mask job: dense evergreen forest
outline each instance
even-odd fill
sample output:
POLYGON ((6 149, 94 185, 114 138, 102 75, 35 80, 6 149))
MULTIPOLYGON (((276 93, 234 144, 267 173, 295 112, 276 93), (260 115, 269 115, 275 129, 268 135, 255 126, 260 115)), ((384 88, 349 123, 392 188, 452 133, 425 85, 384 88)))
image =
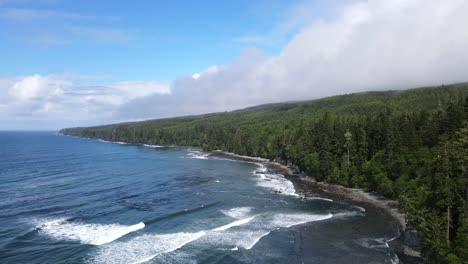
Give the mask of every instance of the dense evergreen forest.
POLYGON ((63 134, 117 141, 164 145, 199 146, 206 150, 219 149, 245 155, 258 156, 293 164, 306 174, 314 177, 318 180, 375 191, 388 197, 398 199, 402 208, 407 214, 409 223, 416 228, 423 242, 425 260, 429 263, 468 263, 468 83, 445 86, 398 91, 372 92, 344 95, 311 101, 264 105, 231 112, 93 127, 61 130, 63 134))

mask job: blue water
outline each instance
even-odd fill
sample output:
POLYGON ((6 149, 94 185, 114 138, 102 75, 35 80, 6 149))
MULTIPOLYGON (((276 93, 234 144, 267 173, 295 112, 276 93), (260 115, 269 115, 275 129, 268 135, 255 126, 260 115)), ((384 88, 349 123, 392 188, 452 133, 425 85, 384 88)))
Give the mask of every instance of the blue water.
POLYGON ((58 135, 51 132, 0 132, 0 263, 392 263, 396 257, 384 242, 397 235, 395 227, 390 225, 387 218, 369 219, 369 209, 346 203, 319 198, 303 199, 296 193, 292 183, 280 175, 254 173, 266 169, 257 164, 221 159, 193 149, 156 147, 113 143, 58 135))

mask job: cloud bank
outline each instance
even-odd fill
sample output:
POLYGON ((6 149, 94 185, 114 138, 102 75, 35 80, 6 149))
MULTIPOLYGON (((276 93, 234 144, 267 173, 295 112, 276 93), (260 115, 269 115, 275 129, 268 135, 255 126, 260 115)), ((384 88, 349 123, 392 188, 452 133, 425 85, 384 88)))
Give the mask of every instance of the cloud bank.
MULTIPOLYGON (((196 114, 230 110, 266 103, 319 98, 332 95, 371 90, 397 89, 468 81, 466 70, 468 66, 468 1, 462 0, 441 1, 437 0, 371 0, 367 1, 353 1, 339 11, 333 19, 313 21, 300 29, 285 46, 279 55, 269 56, 254 48, 248 49, 232 62, 211 67, 199 73, 191 73, 176 79, 169 85, 156 82, 124 82, 84 88, 64 80, 56 80, 47 76, 30 76, 17 80, 8 87, 7 94, 14 99, 18 109, 29 109, 30 113, 61 111, 81 115, 82 125, 99 122, 108 123, 118 120, 134 120, 196 114)), ((0 112, 5 108, 0 100, 0 112)), ((0 81, 0 86, 5 86, 5 81, 0 81)))
POLYGON ((197 74, 196 78, 182 77, 174 81, 171 86, 171 94, 167 96, 155 95, 136 99, 122 106, 119 111, 121 115, 127 118, 145 118, 195 114, 236 109, 252 105, 275 102, 310 99, 345 93, 373 90, 396 89, 468 81, 468 76, 465 70, 468 66, 468 31, 466 27, 468 23, 468 1, 458 0, 443 1, 433 0, 397 0, 391 1, 372 0, 354 3, 344 8, 333 21, 316 21, 301 29, 299 33, 293 37, 278 56, 267 56, 256 50, 248 50, 233 62, 215 67, 217 71, 208 71, 197 74))

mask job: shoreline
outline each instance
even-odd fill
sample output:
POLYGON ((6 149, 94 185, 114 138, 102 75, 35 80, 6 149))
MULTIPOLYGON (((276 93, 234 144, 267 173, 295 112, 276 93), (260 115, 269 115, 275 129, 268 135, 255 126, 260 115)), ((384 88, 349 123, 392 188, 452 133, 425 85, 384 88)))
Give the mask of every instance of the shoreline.
MULTIPOLYGON (((299 173, 295 172, 289 167, 278 162, 272 162, 265 158, 244 156, 233 153, 217 150, 211 152, 216 156, 220 156, 237 160, 248 162, 260 163, 264 164, 271 173, 283 174, 294 182, 296 181, 300 181, 304 183, 313 190, 322 194, 327 194, 335 196, 342 196, 356 202, 360 202, 369 203, 377 207, 384 209, 391 216, 398 221, 399 224, 402 229, 406 229, 406 216, 398 208, 398 202, 384 197, 376 193, 370 193, 358 188, 351 188, 340 185, 323 182, 318 182, 312 177, 299 175, 299 173)), ((301 190, 305 191, 304 196, 311 196, 311 190, 301 190)))
POLYGON ((423 263, 420 250, 419 240, 415 231, 406 224, 406 217, 404 213, 399 210, 397 201, 386 198, 376 193, 370 193, 358 188, 350 188, 339 185, 322 182, 318 182, 313 178, 309 176, 304 176, 290 167, 264 158, 245 156, 219 150, 211 151, 212 155, 219 157, 247 162, 258 163, 264 164, 270 173, 281 174, 291 181, 298 192, 305 197, 311 197, 321 195, 340 201, 357 203, 363 205, 369 205, 382 210, 390 217, 398 223, 399 235, 394 239, 388 241, 389 246, 397 255, 401 263, 408 263, 410 264, 423 263))
MULTIPOLYGON (((423 263, 420 248, 420 244, 415 231, 406 225, 405 214, 398 209, 398 202, 384 197, 376 193, 370 193, 358 188, 350 188, 334 184, 322 182, 318 182, 312 177, 303 175, 295 168, 265 158, 246 156, 220 150, 208 151, 211 155, 222 158, 266 165, 268 173, 281 174, 293 183, 295 189, 305 197, 312 197, 317 194, 332 198, 339 201, 346 202, 352 202, 373 207, 382 210, 391 218, 397 222, 399 226, 399 235, 395 238, 387 241, 388 245, 397 255, 401 263, 412 264, 418 264, 423 263)), ((110 143, 123 143, 125 142, 106 141, 110 143)), ((103 140, 98 138, 92 138, 98 140, 103 140)), ((129 144, 138 144, 136 143, 126 143, 129 144)))

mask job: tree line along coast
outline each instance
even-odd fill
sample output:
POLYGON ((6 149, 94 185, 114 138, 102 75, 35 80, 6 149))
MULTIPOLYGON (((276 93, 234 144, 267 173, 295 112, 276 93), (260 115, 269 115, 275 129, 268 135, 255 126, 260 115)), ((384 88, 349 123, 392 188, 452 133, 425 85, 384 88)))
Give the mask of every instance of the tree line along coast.
POLYGON ((218 150, 249 156, 254 156, 278 161, 284 164, 293 164, 302 172, 320 181, 377 192, 389 198, 396 199, 407 216, 408 223, 416 229, 422 241, 423 255, 427 263, 468 263, 468 83, 397 91, 370 92, 337 96, 311 101, 270 104, 229 112, 90 127, 62 129, 61 134, 132 143, 159 145, 198 146, 207 151, 218 150))

